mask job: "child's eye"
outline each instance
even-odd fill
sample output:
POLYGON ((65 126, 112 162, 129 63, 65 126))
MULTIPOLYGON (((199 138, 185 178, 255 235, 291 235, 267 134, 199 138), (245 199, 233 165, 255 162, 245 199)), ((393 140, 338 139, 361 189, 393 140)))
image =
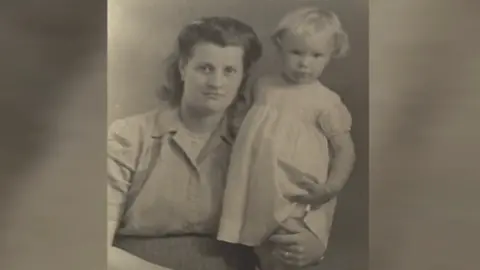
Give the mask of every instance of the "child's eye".
POLYGON ((314 58, 318 58, 323 57, 323 54, 321 53, 316 53, 312 56, 314 56, 314 58))

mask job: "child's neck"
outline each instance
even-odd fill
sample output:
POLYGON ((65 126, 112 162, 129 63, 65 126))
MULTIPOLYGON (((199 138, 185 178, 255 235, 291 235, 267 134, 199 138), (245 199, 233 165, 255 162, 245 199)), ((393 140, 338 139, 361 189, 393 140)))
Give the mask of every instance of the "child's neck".
POLYGON ((312 85, 320 83, 321 82, 317 79, 318 80, 313 80, 309 82, 304 83, 300 83, 292 79, 286 74, 283 71, 280 75, 281 79, 287 84, 294 87, 297 86, 305 86, 312 85))

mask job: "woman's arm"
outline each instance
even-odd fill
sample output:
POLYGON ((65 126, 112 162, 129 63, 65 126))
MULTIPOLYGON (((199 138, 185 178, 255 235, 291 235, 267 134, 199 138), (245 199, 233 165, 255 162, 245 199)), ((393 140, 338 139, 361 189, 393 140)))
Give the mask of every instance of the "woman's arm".
POLYGON ((113 123, 109 130, 107 149, 108 154, 107 163, 107 170, 108 178, 107 185, 108 217, 107 238, 108 260, 107 262, 109 270, 169 270, 168 268, 162 267, 148 262, 123 250, 113 246, 113 240, 117 230, 118 224, 121 219, 124 212, 126 197, 130 184, 130 180, 133 174, 137 157, 139 154, 139 144, 134 143, 140 141, 138 123, 135 123, 134 119, 129 119, 128 122, 125 120, 119 120, 113 123))
POLYGON ((117 222, 113 221, 108 221, 108 260, 107 262, 108 266, 108 270, 171 270, 171 269, 156 265, 148 262, 127 252, 123 250, 113 246, 112 243, 117 227, 117 222))

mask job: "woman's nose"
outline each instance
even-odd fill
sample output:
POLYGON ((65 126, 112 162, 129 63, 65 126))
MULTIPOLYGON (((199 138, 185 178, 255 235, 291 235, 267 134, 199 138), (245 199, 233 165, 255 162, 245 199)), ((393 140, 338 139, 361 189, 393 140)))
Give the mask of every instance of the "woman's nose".
POLYGON ((208 81, 208 85, 213 88, 218 88, 222 87, 225 82, 225 76, 220 72, 214 72, 209 76, 208 81))

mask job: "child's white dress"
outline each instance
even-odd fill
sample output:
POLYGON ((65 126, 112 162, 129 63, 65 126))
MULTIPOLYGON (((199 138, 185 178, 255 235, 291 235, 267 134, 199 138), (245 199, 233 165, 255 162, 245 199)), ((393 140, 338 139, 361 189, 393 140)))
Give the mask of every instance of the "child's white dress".
MULTIPOLYGON (((300 211, 304 211, 307 206, 289 202, 288 197, 292 195, 306 194, 306 192, 292 182, 278 165, 278 159, 314 176, 321 182, 326 182, 329 166, 329 151, 327 137, 350 130, 351 124, 351 116, 339 96, 318 82, 310 85, 298 86, 291 86, 281 76, 261 79, 253 92, 254 102, 244 120, 236 139, 231 157, 224 198, 223 209, 219 227, 218 239, 224 241, 252 246, 259 246, 273 233, 279 229, 281 224, 289 224, 288 219, 298 219, 300 211)), ((326 245, 336 202, 328 203, 316 210, 316 218, 321 220, 315 222, 323 227, 315 229, 326 245)))

